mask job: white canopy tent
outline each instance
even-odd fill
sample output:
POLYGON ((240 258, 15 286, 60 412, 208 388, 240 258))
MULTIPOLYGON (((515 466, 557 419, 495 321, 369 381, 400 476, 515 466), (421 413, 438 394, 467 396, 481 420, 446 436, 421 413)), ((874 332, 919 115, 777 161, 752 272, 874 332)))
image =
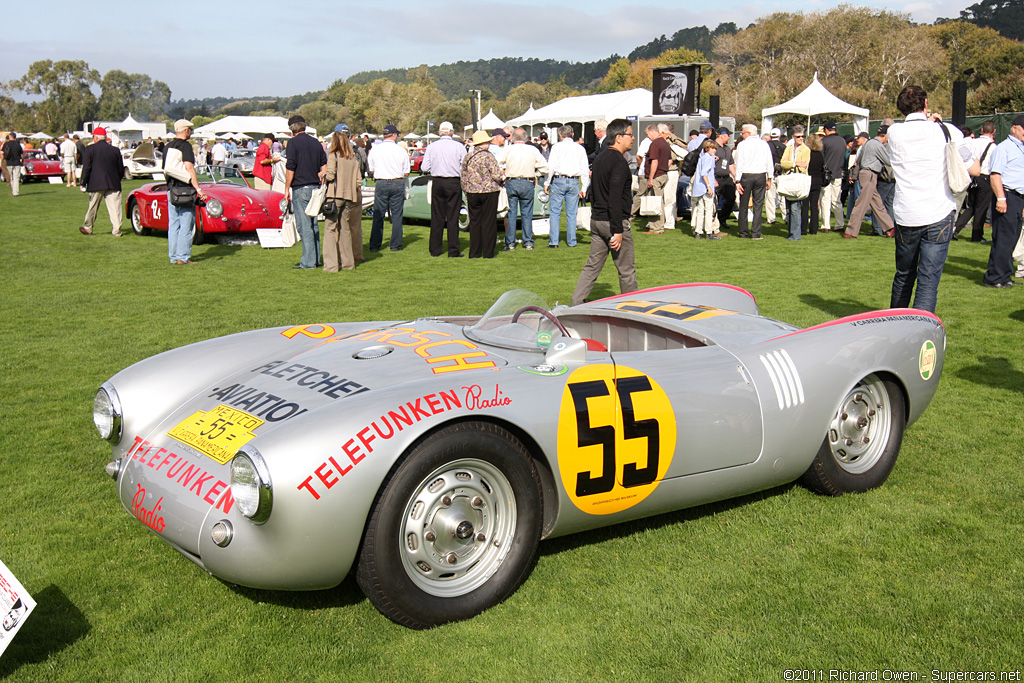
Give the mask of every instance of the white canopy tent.
MULTIPOLYGON (((498 128, 504 128, 505 122, 495 115, 492 107, 487 114, 478 121, 478 130, 484 130, 489 131, 498 128)), ((463 128, 467 134, 471 134, 473 129, 472 125, 468 125, 463 128)))
POLYGON ((816 72, 813 81, 807 88, 794 98, 785 103, 762 110, 762 123, 761 130, 762 134, 769 132, 774 125, 775 115, 783 113, 792 113, 804 115, 808 118, 808 126, 812 116, 819 116, 825 114, 852 114, 855 133, 866 132, 868 128, 869 110, 845 102, 827 90, 818 80, 816 72))
MULTIPOLYGON (((273 133, 279 136, 283 134, 290 135, 287 118, 279 116, 228 116, 197 128, 193 132, 196 137, 205 138, 235 133, 242 131, 248 133, 273 133)), ((306 132, 314 136, 318 133, 316 129, 307 125, 306 132)))
POLYGON ((639 88, 631 90, 604 94, 568 97, 537 109, 532 109, 520 116, 508 121, 511 126, 528 126, 573 123, 571 122, 585 123, 603 119, 610 121, 616 118, 643 117, 652 115, 653 100, 652 91, 639 88))

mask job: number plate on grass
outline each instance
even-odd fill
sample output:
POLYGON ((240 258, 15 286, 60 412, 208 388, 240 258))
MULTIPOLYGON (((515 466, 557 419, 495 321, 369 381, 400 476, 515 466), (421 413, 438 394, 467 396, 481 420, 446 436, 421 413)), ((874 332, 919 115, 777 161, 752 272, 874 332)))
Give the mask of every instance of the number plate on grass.
POLYGON ((222 404, 208 411, 197 411, 169 431, 168 435, 191 447, 221 464, 227 463, 239 448, 255 436, 253 431, 265 422, 241 410, 234 409, 222 404))

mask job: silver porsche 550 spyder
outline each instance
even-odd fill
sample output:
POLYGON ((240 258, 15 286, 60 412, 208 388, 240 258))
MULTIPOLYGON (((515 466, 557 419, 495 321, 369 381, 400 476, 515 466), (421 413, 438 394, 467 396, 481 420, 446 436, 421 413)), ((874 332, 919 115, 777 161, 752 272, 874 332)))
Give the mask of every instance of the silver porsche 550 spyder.
POLYGON ((94 400, 94 419, 101 436, 114 446, 108 466, 125 509, 179 552, 226 582, 267 589, 321 589, 337 585, 354 569, 359 586, 384 616, 416 629, 468 618, 507 598, 528 575, 540 540, 754 492, 800 479, 813 490, 830 495, 865 491, 884 483, 895 463, 905 427, 919 417, 935 394, 943 366, 946 332, 935 315, 912 309, 874 311, 805 329, 762 317, 749 291, 722 284, 687 284, 644 290, 576 306, 552 308, 524 289, 507 292, 482 316, 422 318, 411 322, 321 323, 240 333, 168 351, 127 368, 103 384, 94 400))

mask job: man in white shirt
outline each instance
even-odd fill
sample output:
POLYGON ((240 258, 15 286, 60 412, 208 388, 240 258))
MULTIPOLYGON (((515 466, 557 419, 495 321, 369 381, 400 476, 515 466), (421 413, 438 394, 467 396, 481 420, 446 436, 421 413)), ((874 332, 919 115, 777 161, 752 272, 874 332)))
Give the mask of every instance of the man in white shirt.
POLYGON ((585 150, 573 140, 573 128, 568 125, 563 125, 558 130, 560 142, 553 146, 548 161, 548 172, 544 190, 550 195, 550 223, 549 248, 557 248, 559 244, 561 215, 564 203, 567 222, 566 231, 566 242, 569 247, 576 247, 576 217, 579 201, 584 196, 589 183, 589 167, 585 150))
POLYGON ((957 236, 973 217, 971 242, 984 242, 984 224, 991 204, 992 196, 990 177, 991 156, 995 149, 994 137, 996 128, 995 121, 989 120, 982 124, 981 135, 970 143, 974 157, 980 160, 980 174, 968 190, 968 200, 958 217, 953 239, 957 239, 957 236))
POLYGON ((217 139, 211 150, 212 162, 213 165, 223 166, 226 164, 227 152, 227 148, 221 139, 217 139))
POLYGON ((77 147, 75 143, 69 135, 65 135, 61 143, 59 148, 63 169, 66 175, 66 187, 72 187, 77 186, 75 160, 76 162, 77 147))
MULTIPOLYGON (((890 308, 908 308, 914 295, 913 308, 935 312, 938 287, 952 236, 956 202, 948 183, 945 159, 946 131, 951 141, 958 142, 964 137, 954 125, 932 122, 927 115, 927 92, 919 86, 910 85, 904 88, 897 97, 897 107, 907 119, 888 128, 888 144, 896 185, 894 205, 896 273, 892 287, 890 308)), ((976 175, 980 163, 971 169, 976 175)), ((971 160, 964 159, 966 167, 971 160)))
POLYGON ((507 192, 509 208, 507 215, 504 251, 514 251, 516 242, 517 213, 522 216, 522 241, 525 249, 530 250, 534 248, 532 225, 533 207, 538 176, 548 173, 548 163, 536 147, 527 143, 527 134, 523 128, 516 128, 512 135, 512 145, 508 147, 505 156, 504 172, 506 179, 505 187, 507 192))
POLYGON ((368 158, 368 166, 375 179, 373 217, 368 247, 371 252, 378 252, 382 246, 384 215, 386 211, 390 211, 392 228, 389 245, 392 252, 402 250, 403 234, 403 217, 406 188, 406 178, 410 172, 410 156, 397 143, 399 132, 396 126, 388 124, 384 129, 384 140, 371 148, 368 158))
POLYGON ((762 214, 766 190, 771 186, 774 173, 774 161, 770 145, 758 136, 757 127, 753 124, 744 124, 741 131, 741 140, 736 147, 733 154, 737 184, 737 190, 740 195, 738 227, 738 237, 743 238, 750 237, 754 239, 761 237, 762 227, 762 214), (753 197, 753 228, 748 231, 748 207, 753 197))

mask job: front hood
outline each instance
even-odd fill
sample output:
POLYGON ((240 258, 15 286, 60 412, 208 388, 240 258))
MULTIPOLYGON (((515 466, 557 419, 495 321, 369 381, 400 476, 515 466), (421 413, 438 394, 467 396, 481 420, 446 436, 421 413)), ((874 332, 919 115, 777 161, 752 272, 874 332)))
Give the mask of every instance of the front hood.
MULTIPOLYGON (((471 373, 505 366, 508 361, 464 337, 460 327, 437 321, 424 320, 340 337, 328 337, 296 353, 276 351, 223 378, 197 386, 190 399, 175 408, 145 436, 134 436, 119 481, 120 498, 130 513, 170 542, 191 553, 198 554, 198 535, 204 519, 214 508, 228 514, 234 503, 229 487, 228 461, 243 444, 275 430, 288 429, 290 420, 311 411, 330 410, 342 399, 371 400, 376 389, 445 375, 471 373)), ((196 362, 216 363, 218 359, 207 355, 196 362)))

